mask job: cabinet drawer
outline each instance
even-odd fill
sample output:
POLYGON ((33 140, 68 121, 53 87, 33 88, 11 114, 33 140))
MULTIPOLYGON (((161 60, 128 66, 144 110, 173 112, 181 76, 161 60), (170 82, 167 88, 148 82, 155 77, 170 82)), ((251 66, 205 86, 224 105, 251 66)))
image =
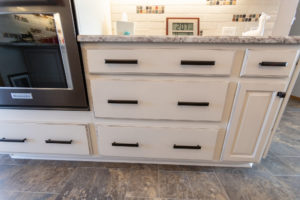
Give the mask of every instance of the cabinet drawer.
POLYGON ((70 154, 89 155, 89 148, 87 134, 87 127, 84 125, 66 125, 34 124, 5 123, 7 124, 1 124, 0 143, 0 152, 15 153, 38 153, 61 154, 70 154))
POLYGON ((241 72, 241 76, 251 76, 256 77, 254 76, 277 77, 288 77, 294 69, 296 61, 298 57, 298 50, 247 50, 246 52, 242 70, 241 72))
POLYGON ((91 73, 116 73, 123 74, 137 73, 172 74, 180 74, 203 75, 230 75, 235 53, 235 51, 231 50, 200 50, 178 49, 132 49, 120 50, 110 49, 106 50, 98 49, 87 49, 88 68, 91 73))
POLYGON ((228 85, 228 83, 223 81, 169 81, 155 80, 151 81, 147 80, 111 80, 98 78, 91 80, 91 85, 95 117, 112 118, 148 119, 187 120, 192 120, 196 121, 200 120, 215 121, 220 121, 222 118, 228 85))
POLYGON ((205 160, 213 160, 216 149, 216 143, 220 144, 224 142, 217 142, 218 138, 218 130, 214 129, 204 129, 172 128, 142 127, 129 127, 107 126, 97 126, 99 149, 100 154, 107 156, 143 157, 148 158, 159 158, 182 159, 205 160))

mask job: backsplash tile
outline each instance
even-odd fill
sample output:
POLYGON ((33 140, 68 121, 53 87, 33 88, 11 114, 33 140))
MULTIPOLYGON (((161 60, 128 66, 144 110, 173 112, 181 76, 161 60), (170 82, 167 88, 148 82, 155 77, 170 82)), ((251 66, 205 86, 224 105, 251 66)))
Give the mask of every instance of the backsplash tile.
POLYGON ((259 19, 261 15, 262 14, 237 14, 233 15, 232 21, 235 22, 257 22, 259 19))
POLYGON ((203 36, 223 36, 223 27, 231 27, 235 28, 235 35, 240 37, 244 31, 245 32, 253 29, 253 27, 257 26, 259 17, 262 12, 264 12, 271 16, 271 19, 267 21, 265 28, 265 36, 271 35, 274 25, 276 21, 280 4, 280 0, 219 0, 218 2, 215 0, 185 0, 183 4, 176 0, 160 0, 162 1, 152 0, 143 1, 137 0, 111 0, 113 31, 113 33, 116 33, 115 26, 116 22, 122 19, 123 12, 126 12, 128 16, 128 20, 135 23, 135 35, 166 35, 166 18, 171 17, 182 18, 186 17, 195 18, 200 18, 200 28, 203 36), (210 5, 210 1, 213 4, 219 4, 214 6, 210 5), (246 22, 244 23, 236 23, 238 22, 246 22))
POLYGON ((136 13, 139 14, 164 14, 165 6, 161 5, 150 5, 144 6, 138 5, 140 6, 136 6, 136 13))
POLYGON ((236 5, 237 1, 238 0, 207 0, 206 3, 208 5, 236 5))

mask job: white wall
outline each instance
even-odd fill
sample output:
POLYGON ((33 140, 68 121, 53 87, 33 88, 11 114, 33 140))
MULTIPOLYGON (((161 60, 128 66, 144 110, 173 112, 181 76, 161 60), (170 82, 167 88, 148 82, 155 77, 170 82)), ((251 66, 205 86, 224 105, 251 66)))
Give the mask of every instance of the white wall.
POLYGON ((293 21, 293 19, 296 13, 297 7, 299 0, 280 0, 280 8, 279 8, 277 21, 275 23, 272 35, 277 36, 285 36, 289 35, 293 21))
MULTIPOLYGON (((299 37, 300 33, 300 5, 299 3, 297 10, 296 20, 292 27, 290 34, 291 35, 298 35, 299 37)), ((300 99, 300 76, 297 81, 294 89, 292 95, 295 96, 299 97, 300 99)))
POLYGON ((77 18, 77 21, 79 29, 79 34, 84 35, 107 35, 112 33, 111 23, 111 19, 110 0, 74 0, 77 18))

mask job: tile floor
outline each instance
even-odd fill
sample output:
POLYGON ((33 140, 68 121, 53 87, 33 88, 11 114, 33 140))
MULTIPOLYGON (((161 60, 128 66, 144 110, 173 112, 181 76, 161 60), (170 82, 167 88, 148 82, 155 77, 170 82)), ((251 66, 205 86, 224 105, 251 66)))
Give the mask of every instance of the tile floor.
POLYGON ((250 169, 246 168, 225 168, 205 167, 158 165, 103 163, 81 162, 49 161, 27 160, 15 160, 5 155, 0 156, 0 200, 53 200, 57 199, 104 200, 122 199, 133 200, 142 200, 153 199, 157 200, 188 199, 221 200, 229 199, 234 200, 291 200, 300 199, 300 103, 291 101, 285 113, 270 150, 268 157, 259 164, 250 169))

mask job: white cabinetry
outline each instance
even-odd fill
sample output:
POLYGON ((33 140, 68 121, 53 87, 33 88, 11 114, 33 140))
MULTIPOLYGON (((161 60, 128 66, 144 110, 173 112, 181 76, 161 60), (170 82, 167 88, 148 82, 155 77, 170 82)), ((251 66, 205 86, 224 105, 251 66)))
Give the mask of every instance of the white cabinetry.
POLYGON ((255 83, 252 83, 244 81, 239 85, 235 101, 230 124, 226 138, 226 144, 223 156, 223 160, 230 161, 239 161, 258 162, 261 158, 265 146, 280 107, 282 100, 279 93, 285 90, 285 85, 284 83, 268 81, 255 83))
POLYGON ((66 154, 85 155, 89 155, 89 145, 88 141, 89 137, 88 129, 86 125, 60 124, 54 124, 20 123, 0 123, 1 128, 0 139, 0 152, 11 153, 33 153, 56 154, 66 154))
POLYGON ((64 156, 74 158, 102 161, 187 164, 205 165, 248 166, 252 163, 259 162, 266 151, 292 89, 300 68, 297 64, 299 45, 257 45, 193 44, 101 43, 96 44, 84 43, 82 48, 91 112, 86 112, 86 120, 82 120, 80 112, 22 111, 21 113, 10 111, 10 115, 4 116, 0 109, 0 121, 10 121, 1 123, 0 144, 0 153, 34 154, 49 156, 64 156), (31 114, 35 113, 35 119, 31 114))
POLYGON ((217 151, 222 148, 217 146, 217 141, 219 138, 219 130, 213 129, 176 128, 164 127, 165 128, 157 127, 133 127, 111 126, 98 126, 97 130, 99 137, 99 151, 101 155, 117 156, 134 157, 176 159, 207 160, 213 160, 215 154, 219 155, 217 151))
POLYGON ((219 45, 209 46, 176 45, 160 44, 155 46, 144 44, 83 44, 83 53, 85 57, 86 72, 95 118, 98 122, 96 127, 99 154, 103 156, 120 157, 127 159, 162 159, 179 161, 191 160, 195 162, 242 163, 251 163, 260 161, 273 132, 273 128, 284 99, 278 96, 284 96, 288 90, 290 81, 297 63, 299 48, 285 46, 281 48, 272 46, 262 47, 255 45, 229 46, 219 45), (173 149, 178 144, 191 149, 173 149))
POLYGON ((187 120, 198 121, 204 120, 207 121, 221 121, 227 93, 228 86, 228 82, 224 81, 192 81, 188 80, 182 81, 181 77, 177 81, 163 80, 137 80, 133 79, 129 80, 115 79, 109 79, 99 78, 91 80, 91 88, 94 105, 95 117, 114 118, 145 119, 187 120))

